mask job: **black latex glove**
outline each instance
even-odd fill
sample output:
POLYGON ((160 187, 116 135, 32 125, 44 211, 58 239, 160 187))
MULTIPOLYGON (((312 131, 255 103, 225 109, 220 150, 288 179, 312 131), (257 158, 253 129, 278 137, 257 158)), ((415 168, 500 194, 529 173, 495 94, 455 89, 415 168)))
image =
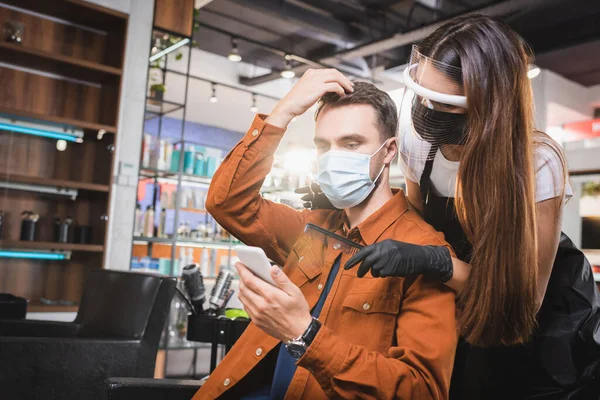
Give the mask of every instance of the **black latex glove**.
POLYGON ((344 268, 347 270, 362 262, 357 272, 357 277, 363 277, 370 269, 373 277, 404 277, 420 275, 446 282, 453 276, 453 266, 450 251, 445 246, 421 246, 388 239, 365 247, 349 259, 344 268))
POLYGON ((327 197, 322 193, 320 187, 316 182, 312 182, 310 186, 301 187, 296 189, 294 193, 302 194, 306 194, 300 198, 304 201, 303 206, 308 209, 314 210, 319 209, 336 209, 331 203, 327 197))

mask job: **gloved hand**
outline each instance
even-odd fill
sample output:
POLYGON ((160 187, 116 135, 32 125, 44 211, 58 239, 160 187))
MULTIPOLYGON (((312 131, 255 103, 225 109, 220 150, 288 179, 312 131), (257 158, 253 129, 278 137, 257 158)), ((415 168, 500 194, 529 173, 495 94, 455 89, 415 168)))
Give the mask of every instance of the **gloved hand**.
POLYGON ((303 207, 313 210, 318 209, 336 209, 331 203, 327 197, 321 191, 320 187, 317 182, 312 182, 310 186, 301 187, 296 189, 294 193, 302 194, 306 194, 300 198, 304 201, 303 207))
POLYGON ((404 277, 420 275, 446 282, 453 277, 453 266, 450 251, 445 246, 423 246, 396 241, 388 239, 365 247, 349 259, 344 268, 347 270, 362 262, 357 272, 357 277, 363 277, 370 269, 373 277, 404 277))

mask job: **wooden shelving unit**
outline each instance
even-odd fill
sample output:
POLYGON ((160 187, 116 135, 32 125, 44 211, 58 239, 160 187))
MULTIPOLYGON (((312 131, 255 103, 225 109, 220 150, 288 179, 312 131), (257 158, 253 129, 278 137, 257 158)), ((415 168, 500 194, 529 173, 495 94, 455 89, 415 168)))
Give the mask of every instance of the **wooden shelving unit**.
POLYGON ((37 176, 31 176, 14 174, 10 175, 4 174, 0 174, 0 181, 5 181, 34 184, 35 185, 52 186, 60 188, 77 189, 77 190, 97 192, 104 193, 108 193, 110 189, 109 185, 98 184, 59 179, 50 179, 37 176))
POLYGON ((110 82, 114 82, 120 78, 122 72, 121 69, 93 62, 82 60, 72 57, 27 47, 12 43, 0 42, 0 55, 17 65, 33 68, 52 73, 60 74, 66 72, 73 78, 89 81, 110 82))
POLYGON ((104 252, 104 245, 99 245, 81 244, 69 243, 43 242, 37 241, 18 241, 2 240, 0 243, 0 248, 17 249, 42 250, 57 251, 71 251, 94 252, 104 252))
POLYGON ((0 101, 0 116, 18 123, 34 123, 59 132, 64 128, 76 128, 84 131, 83 143, 69 142, 63 151, 58 151, 56 139, 4 130, 0 134, 0 181, 28 185, 24 191, 22 185, 7 185, 0 193, 0 209, 4 214, 0 247, 4 250, 43 251, 67 251, 72 253, 69 260, 42 260, 23 258, 0 258, 0 292, 8 292, 29 299, 29 312, 69 312, 77 310, 77 306, 41 304, 40 298, 79 303, 87 271, 103 266, 114 154, 128 16, 82 0, 1 0, 0 5, 0 26, 4 29, 11 24, 20 24, 24 26, 20 43, 0 41, 0 87, 4 88, 0 101), (91 230, 90 244, 56 243, 54 235, 54 220, 58 217, 61 221, 68 217, 91 230), (36 224, 36 241, 20 241, 22 211, 32 211, 41 215, 36 224), (37 187, 77 190, 77 196, 58 196, 47 190, 38 191, 37 187))
POLYGON ((35 112, 19 109, 3 106, 0 105, 0 115, 7 115, 37 121, 43 121, 60 126, 72 127, 96 131, 103 130, 109 133, 115 134, 117 131, 116 125, 109 125, 86 121, 77 119, 43 114, 35 112))

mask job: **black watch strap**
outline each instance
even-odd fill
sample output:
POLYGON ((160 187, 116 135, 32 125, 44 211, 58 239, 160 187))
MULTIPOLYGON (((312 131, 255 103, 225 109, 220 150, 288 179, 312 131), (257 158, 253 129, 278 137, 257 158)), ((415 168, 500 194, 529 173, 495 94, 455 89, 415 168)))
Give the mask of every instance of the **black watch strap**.
POLYGON ((317 319, 313 317, 312 320, 307 329, 302 336, 302 339, 306 345, 308 347, 313 341, 321 327, 321 322, 317 319))

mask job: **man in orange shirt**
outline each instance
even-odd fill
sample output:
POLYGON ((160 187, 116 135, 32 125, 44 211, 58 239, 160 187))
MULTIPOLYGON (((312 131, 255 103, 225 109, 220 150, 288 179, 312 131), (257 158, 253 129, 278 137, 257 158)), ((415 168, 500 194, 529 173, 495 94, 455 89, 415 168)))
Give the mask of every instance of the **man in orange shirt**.
POLYGON ((409 243, 406 257, 411 258, 411 252, 430 251, 432 263, 447 261, 452 253, 442 236, 409 209, 403 191, 393 194, 389 185, 389 167, 397 152, 395 137, 397 122, 396 108, 390 97, 370 83, 353 83, 336 70, 309 70, 269 116, 258 115, 245 136, 229 154, 213 178, 207 197, 206 208, 223 227, 247 244, 263 248, 268 257, 284 268, 273 267, 271 273, 277 288, 256 277, 240 263, 236 264, 241 280, 239 297, 252 319, 251 324, 195 396, 193 400, 218 398, 247 399, 394 398, 447 399, 457 339, 454 293, 437 280, 415 275, 407 278, 357 277, 356 269, 341 269, 351 256, 340 241, 315 239, 304 232, 305 224, 311 223, 365 246, 389 238, 409 243), (319 100, 314 141, 318 151, 319 171, 316 177, 327 197, 339 210, 297 210, 262 199, 260 194, 262 184, 272 165, 274 154, 292 118, 303 113, 319 100))

